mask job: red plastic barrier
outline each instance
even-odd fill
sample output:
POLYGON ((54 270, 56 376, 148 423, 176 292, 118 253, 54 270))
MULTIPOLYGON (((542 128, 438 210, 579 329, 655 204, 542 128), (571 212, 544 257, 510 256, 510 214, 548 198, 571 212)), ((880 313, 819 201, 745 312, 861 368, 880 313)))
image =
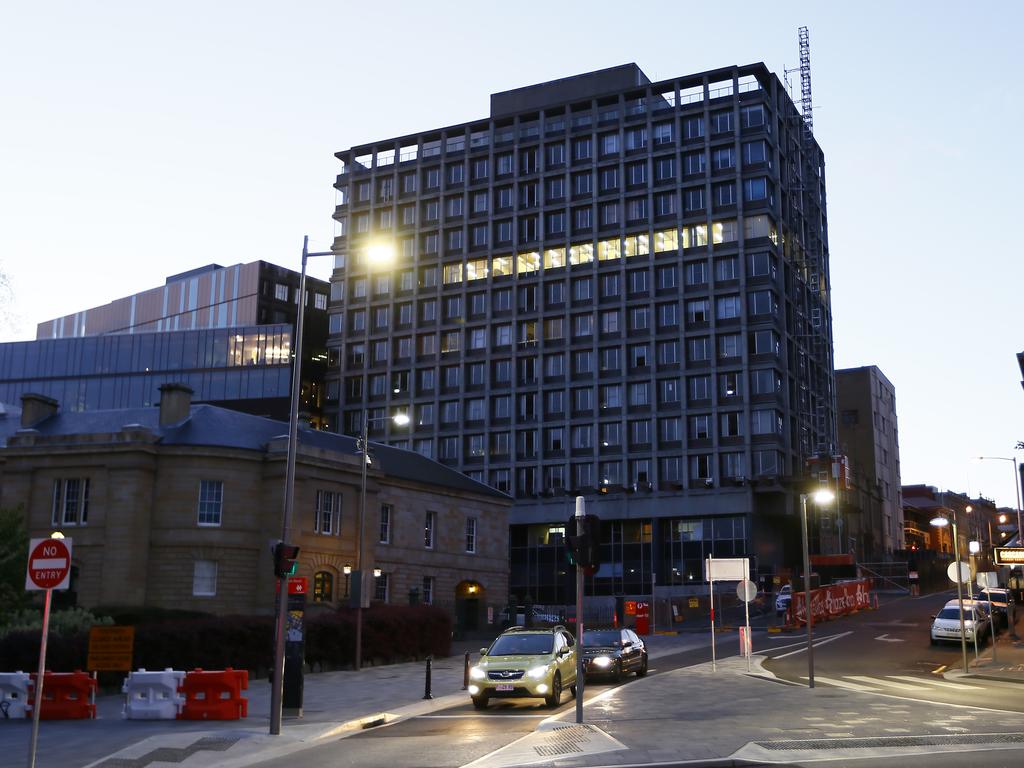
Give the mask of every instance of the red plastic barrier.
MULTIPOLYGON (((77 670, 69 673, 56 673, 48 671, 44 673, 42 696, 39 716, 41 720, 92 719, 96 716, 94 697, 97 687, 97 681, 85 672, 77 670)), ((34 688, 37 675, 33 673, 30 677, 31 681, 30 702, 34 702, 34 688)))
MULTIPOLYGON (((870 580, 864 579, 822 587, 811 591, 811 608, 815 624, 829 619, 848 614, 870 607, 871 596, 870 589, 870 580)), ((806 622, 805 593, 799 592, 792 595, 791 606, 794 621, 802 627, 806 622)))
POLYGON ((198 669, 188 672, 178 690, 184 695, 185 701, 181 713, 176 717, 186 720, 235 720, 247 716, 247 700, 240 693, 248 688, 248 674, 246 670, 235 670, 228 668, 222 671, 206 671, 198 669))

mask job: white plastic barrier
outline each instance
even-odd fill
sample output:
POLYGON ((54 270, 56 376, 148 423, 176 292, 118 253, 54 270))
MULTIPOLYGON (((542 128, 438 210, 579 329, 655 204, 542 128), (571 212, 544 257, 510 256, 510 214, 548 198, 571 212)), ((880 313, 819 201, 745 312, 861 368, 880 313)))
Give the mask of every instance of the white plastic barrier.
POLYGON ((29 686, 30 676, 26 673, 19 671, 11 673, 0 673, 0 719, 20 719, 28 716, 27 710, 32 706, 29 697, 29 686))
POLYGON ((178 691, 186 673, 168 668, 161 672, 149 671, 142 669, 135 672, 130 672, 123 685, 122 691, 125 695, 123 715, 124 719, 175 719, 181 711, 184 704, 184 698, 178 691))

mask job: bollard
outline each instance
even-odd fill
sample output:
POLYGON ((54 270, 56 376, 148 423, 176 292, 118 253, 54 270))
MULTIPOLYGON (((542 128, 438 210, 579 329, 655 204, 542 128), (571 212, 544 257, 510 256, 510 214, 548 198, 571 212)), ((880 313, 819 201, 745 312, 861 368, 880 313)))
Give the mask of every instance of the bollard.
POLYGON ((462 690, 467 690, 469 682, 470 662, 470 652, 466 651, 464 659, 464 674, 462 690))
POLYGON ((425 690, 423 699, 432 699, 431 688, 432 655, 428 655, 426 658, 425 690))

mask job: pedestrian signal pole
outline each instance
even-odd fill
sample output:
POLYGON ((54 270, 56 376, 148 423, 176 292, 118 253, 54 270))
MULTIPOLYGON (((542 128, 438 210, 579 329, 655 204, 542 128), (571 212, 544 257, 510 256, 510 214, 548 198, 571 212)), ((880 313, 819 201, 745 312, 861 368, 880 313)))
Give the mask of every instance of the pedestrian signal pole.
MULTIPOLYGON (((583 665, 583 636, 584 632, 583 617, 584 574, 581 557, 576 556, 576 622, 577 626, 576 667, 576 697, 575 705, 576 715, 575 720, 577 724, 582 724, 583 718, 584 672, 583 665)), ((575 520, 577 541, 583 542, 585 535, 585 499, 581 496, 576 496, 575 520)))

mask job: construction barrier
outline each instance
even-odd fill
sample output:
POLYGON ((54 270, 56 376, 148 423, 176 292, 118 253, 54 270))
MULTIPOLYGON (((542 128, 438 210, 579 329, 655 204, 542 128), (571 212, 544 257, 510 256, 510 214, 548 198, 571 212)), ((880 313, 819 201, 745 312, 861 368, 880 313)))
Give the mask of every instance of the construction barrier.
POLYGON ((11 673, 0 673, 0 719, 21 719, 27 717, 30 706, 29 694, 30 678, 28 674, 20 671, 11 673))
POLYGON ((248 672, 244 670, 235 670, 228 668, 222 671, 208 671, 197 669, 187 673, 179 690, 184 696, 184 706, 176 718, 187 720, 234 720, 247 716, 247 700, 240 693, 248 688, 248 672))
POLYGON ((186 673, 168 668, 161 672, 142 670, 132 672, 126 677, 122 688, 125 698, 122 716, 126 719, 177 719, 183 708, 185 699, 179 692, 186 673))
MULTIPOLYGON (((78 670, 68 673, 45 672, 39 716, 40 720, 91 719, 96 717, 95 695, 97 690, 97 681, 86 672, 78 670)), ((34 687, 37 675, 33 673, 31 678, 33 691, 29 695, 34 698, 34 687)))

